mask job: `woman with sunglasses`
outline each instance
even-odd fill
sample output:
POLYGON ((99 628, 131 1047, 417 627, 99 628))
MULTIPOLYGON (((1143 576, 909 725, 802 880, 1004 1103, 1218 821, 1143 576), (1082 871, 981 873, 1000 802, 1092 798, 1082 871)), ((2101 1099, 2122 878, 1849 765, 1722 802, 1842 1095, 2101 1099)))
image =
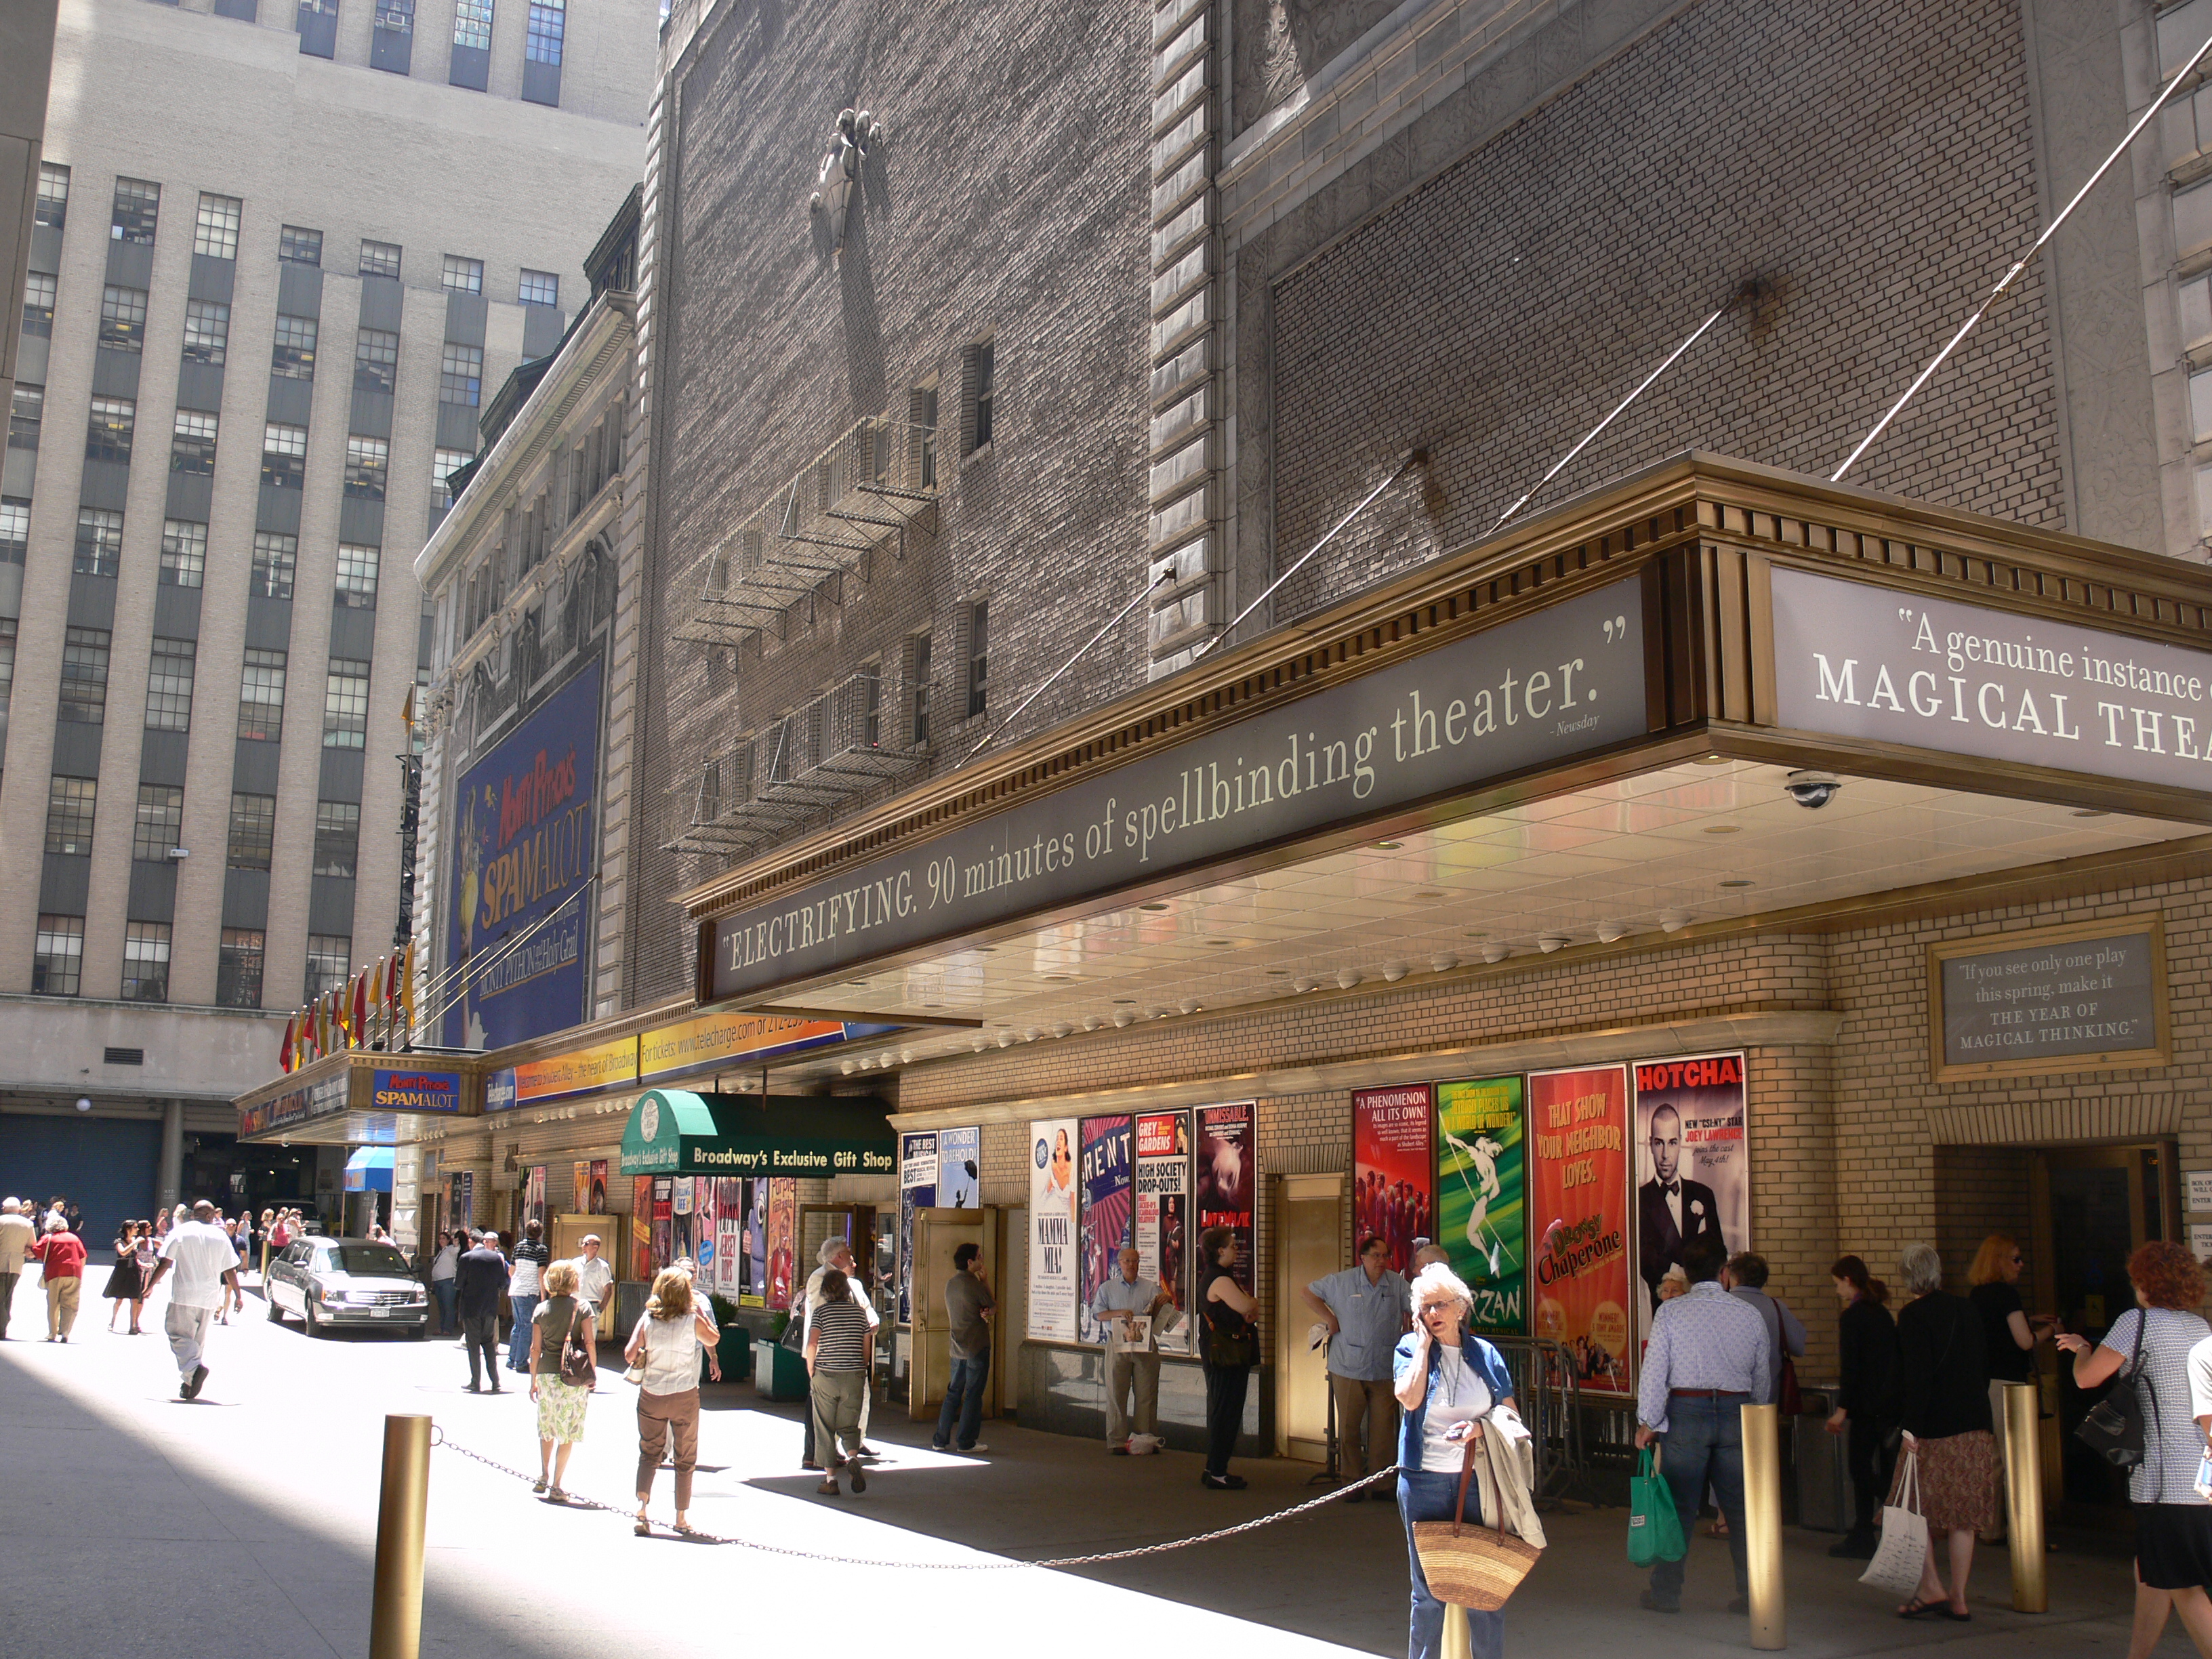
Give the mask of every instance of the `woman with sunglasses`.
MULTIPOLYGON (((1984 1240, 1969 1270, 1970 1300, 1983 1325, 1993 1431, 2002 1445, 2005 1431, 2003 1389, 2008 1382, 2030 1382, 2034 1378, 2034 1351, 2039 1341, 2051 1334, 2056 1322, 2048 1315, 2028 1316, 2017 1287, 2025 1267, 2023 1254, 2014 1238, 1993 1233, 1984 1240)), ((2001 1471, 1999 1525, 1994 1532, 1983 1534, 1984 1541, 1998 1542, 2006 1537, 2001 1471)))

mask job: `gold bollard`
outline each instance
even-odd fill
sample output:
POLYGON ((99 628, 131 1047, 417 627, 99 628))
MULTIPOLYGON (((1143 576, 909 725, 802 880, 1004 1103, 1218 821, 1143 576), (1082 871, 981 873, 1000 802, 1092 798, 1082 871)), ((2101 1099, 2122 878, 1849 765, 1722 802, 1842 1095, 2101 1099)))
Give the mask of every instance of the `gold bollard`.
POLYGON ((1747 1556, 1751 1646, 1757 1650, 1778 1650, 1787 1646, 1782 1548, 1782 1501, 1778 1406, 1747 1404, 1740 1407, 1744 1486, 1744 1526, 1747 1556))
POLYGON ((2013 1611, 2027 1614, 2047 1612, 2046 1564, 2039 1423, 2039 1391, 2034 1384, 2013 1382, 2004 1385, 2004 1431, 2013 1611))
POLYGON ((423 1415, 386 1415, 383 1453, 381 1489, 373 1589, 369 1659, 418 1659, 421 1635, 427 1497, 432 1419, 423 1415))
POLYGON ((1471 1659, 1471 1632, 1464 1608, 1446 1603, 1442 1635, 1442 1659, 1471 1659))

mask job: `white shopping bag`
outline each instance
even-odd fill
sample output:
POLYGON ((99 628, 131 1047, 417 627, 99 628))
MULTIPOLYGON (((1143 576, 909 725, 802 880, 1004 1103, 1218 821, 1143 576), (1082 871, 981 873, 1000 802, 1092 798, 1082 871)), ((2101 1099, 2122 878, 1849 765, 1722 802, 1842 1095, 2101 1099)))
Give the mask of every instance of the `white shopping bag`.
POLYGON ((1901 1600, 1912 1598, 1922 1581, 1926 1565, 1929 1530, 1920 1504, 1916 1449, 1910 1445, 1904 1449, 1890 1502, 1883 1510, 1879 1547, 1859 1580, 1901 1600))

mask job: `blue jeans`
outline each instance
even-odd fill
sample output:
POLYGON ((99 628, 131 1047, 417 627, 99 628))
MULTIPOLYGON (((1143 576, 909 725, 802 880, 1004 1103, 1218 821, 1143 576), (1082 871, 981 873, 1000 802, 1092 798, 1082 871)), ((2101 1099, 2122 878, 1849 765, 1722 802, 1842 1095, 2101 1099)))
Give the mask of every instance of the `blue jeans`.
POLYGON ((447 1336, 457 1335, 459 1328, 457 1315, 457 1279, 439 1279, 431 1281, 431 1287, 440 1310, 440 1334, 447 1336))
MULTIPOLYGON (((1686 1542, 1693 1535, 1695 1516, 1709 1480, 1729 1527, 1728 1544, 1738 1595, 1748 1595, 1747 1557, 1743 1513, 1743 1468, 1740 1407, 1751 1401, 1751 1395, 1737 1392, 1712 1398, 1670 1398, 1668 1404, 1669 1431, 1656 1438, 1661 1448, 1660 1467, 1674 1495, 1686 1542)), ((1680 1604, 1687 1555, 1682 1561, 1654 1563, 1650 1583, 1654 1601, 1666 1606, 1680 1604)))
MULTIPOLYGON (((1411 1610, 1408 1659, 1441 1659, 1444 1619, 1450 1607, 1431 1595, 1413 1540, 1413 1525, 1417 1521, 1450 1521, 1455 1508, 1459 1476, 1456 1473, 1415 1472, 1399 1475, 1396 1497, 1406 1528, 1410 1564, 1411 1610)), ((1466 1616, 1473 1659, 1503 1659, 1503 1613, 1459 1609, 1466 1616)), ((1476 1523, 1480 1507, 1478 1483, 1469 1482, 1468 1523, 1476 1523)))
MULTIPOLYGON (((537 1296, 510 1297, 514 1321, 509 1340, 508 1366, 511 1370, 526 1371, 529 1367, 532 1316, 541 1299, 537 1296)), ((556 1354, 549 1357, 553 1362, 551 1368, 557 1371, 560 1359, 556 1354)))
POLYGON ((985 1382, 989 1365, 988 1354, 973 1359, 954 1356, 932 1445, 939 1451, 951 1446, 957 1417, 958 1449, 970 1449, 979 1438, 985 1382))

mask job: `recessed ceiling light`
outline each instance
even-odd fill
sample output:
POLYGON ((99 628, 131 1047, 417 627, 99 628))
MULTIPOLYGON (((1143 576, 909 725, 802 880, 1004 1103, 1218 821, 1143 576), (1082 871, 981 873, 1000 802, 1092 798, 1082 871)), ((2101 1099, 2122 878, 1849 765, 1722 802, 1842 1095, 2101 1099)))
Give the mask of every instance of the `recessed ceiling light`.
POLYGON ((869 981, 863 980, 854 980, 845 982, 848 987, 865 988, 869 985, 869 981))
POLYGON ((1372 844, 1376 850, 1392 851, 1400 850, 1404 843, 1397 841, 1380 841, 1372 844))
POLYGON ((1755 884, 1752 880, 1744 878, 1734 878, 1721 881, 1718 884, 1720 888, 1728 889, 1748 888, 1755 884))
POLYGON ((1218 938, 1206 939, 1201 942, 1208 948, 1233 948, 1235 941, 1229 939, 1218 938))
POLYGON ((1717 755, 1708 755, 1694 758, 1692 763, 1703 766, 1717 766, 1728 763, 1727 758, 1717 755))
POLYGON ((1413 896, 1415 900, 1432 901, 1443 898, 1444 895, 1440 890, 1422 890, 1415 892, 1413 896))
POLYGON ((1043 976, 1044 982, 1056 984, 1074 983, 1078 976, 1069 974, 1048 974, 1043 976))
POLYGON ((921 1005, 925 1011, 933 1011, 941 1009, 942 1006, 940 1003, 930 1002, 926 1002, 921 1005))
POLYGON ((974 951, 978 954, 996 954, 998 947, 979 946, 973 947, 974 951))
POLYGON ((1277 977, 1288 977, 1290 970, 1277 968, 1266 970, 1267 976, 1277 977))
POLYGON ((1161 902, 1142 903, 1139 908, 1142 910, 1149 912, 1165 912, 1170 908, 1168 903, 1161 902))
POLYGON ((1710 835, 1719 836, 1730 835, 1741 832, 1741 826, 1735 824, 1711 824, 1704 827, 1703 832, 1710 835))
POLYGON ((2095 818, 2111 815, 2108 811, 2094 809, 2080 809, 2074 811, 2071 816, 2080 818, 2095 818))
POLYGON ((1468 930, 1463 933, 1463 937, 1472 939, 1479 940, 1489 939, 1491 935, 1487 931, 1468 930))

